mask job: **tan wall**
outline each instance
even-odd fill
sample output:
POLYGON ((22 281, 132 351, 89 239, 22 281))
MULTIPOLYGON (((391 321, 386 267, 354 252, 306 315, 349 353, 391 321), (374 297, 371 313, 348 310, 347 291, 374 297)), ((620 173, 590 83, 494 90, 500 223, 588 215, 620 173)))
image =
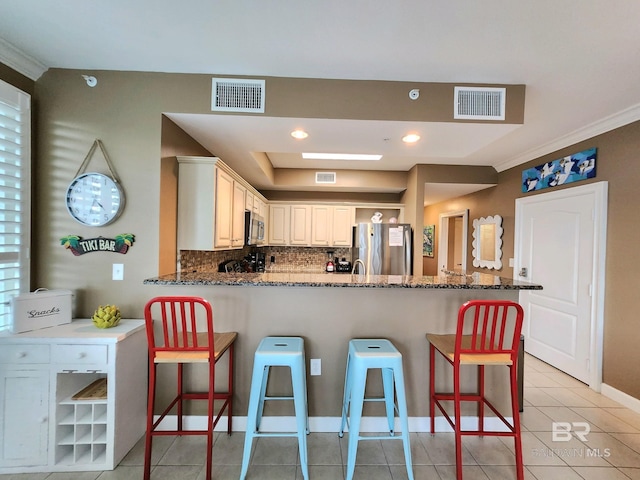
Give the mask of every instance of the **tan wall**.
MULTIPOLYGON (((78 315, 87 316, 101 303, 112 302, 120 305, 126 317, 140 317, 143 304, 155 292, 142 284, 142 280, 157 275, 160 255, 160 236, 172 235, 160 225, 174 214, 160 209, 160 186, 167 172, 160 162, 164 156, 161 146, 162 112, 208 113, 210 101, 210 76, 116 72, 93 72, 99 80, 97 88, 88 88, 78 71, 52 69, 37 81, 34 92, 37 108, 37 153, 34 183, 38 192, 35 203, 34 256, 35 262, 34 287, 69 288, 77 291, 78 315), (127 205, 121 218, 112 225, 95 229, 82 226, 71 219, 64 206, 66 189, 95 138, 101 138, 122 180, 127 197, 127 205), (124 232, 136 234, 136 242, 126 255, 94 253, 75 258, 58 243, 63 235, 76 234, 86 238, 101 236, 110 237, 124 232), (124 282, 111 281, 111 263, 125 263, 124 282)), ((406 195, 411 204, 406 207, 405 216, 416 218, 414 227, 420 233, 423 224, 436 223, 438 212, 470 208, 470 219, 498 213, 504 217, 504 259, 513 257, 514 199, 520 196, 520 173, 522 169, 594 146, 598 147, 598 180, 609 180, 609 207, 604 375, 604 382, 640 399, 640 387, 632 367, 640 362, 640 351, 637 347, 637 323, 634 319, 638 264, 634 239, 640 238, 637 219, 639 162, 636 158, 640 145, 640 123, 635 123, 499 174, 499 186, 429 208, 422 214, 420 185, 429 180, 420 167, 409 173, 412 192, 406 195)), ((107 168, 96 156, 89 166, 100 172, 107 168)), ((421 245, 416 241, 416 263, 422 269, 421 245)), ((506 265, 500 273, 511 277, 511 269, 506 265)))
MULTIPOLYGON (((454 84, 415 82, 365 81, 289 78, 267 78, 266 89, 269 101, 265 107, 266 113, 272 116, 286 117, 291 116, 296 117, 416 121, 467 122, 453 119, 454 84), (416 88, 421 91, 418 100, 411 100, 408 95, 409 91, 416 88)), ((508 85, 505 123, 519 124, 523 122, 525 90, 525 85, 508 85)))
POLYGON ((34 90, 35 82, 4 64, 0 63, 0 79, 14 86, 31 95, 32 95, 34 90))
MULTIPOLYGON (((373 171, 351 170, 338 170, 336 173, 336 182, 333 186, 337 191, 348 192, 354 188, 359 190, 364 189, 371 189, 371 186, 383 186, 387 192, 398 192, 404 190, 407 184, 407 176, 406 172, 396 171, 373 171)), ((285 187, 316 188, 315 175, 317 169, 289 169, 275 169, 275 173, 274 177, 275 183, 278 187, 285 187)), ((335 169, 330 169, 330 171, 335 171, 335 169)))
POLYGON ((166 117, 162 115, 161 154, 160 170, 159 221, 159 245, 158 274, 175 273, 177 257, 177 238, 176 234, 177 214, 178 165, 176 155, 210 156, 209 152, 196 142, 179 127, 166 117))
MULTIPOLYGON (((521 189, 521 174, 522 170, 593 147, 597 147, 597 176, 593 181, 609 181, 609 195, 607 237, 605 310, 603 382, 636 398, 640 398, 640 387, 635 365, 640 364, 640 349, 636 348, 639 335, 636 312, 638 308, 638 284, 637 273, 640 269, 640 257, 637 253, 637 241, 640 237, 640 225, 638 211, 640 203, 640 190, 637 185, 640 177, 640 161, 637 156, 640 149, 640 121, 560 150, 522 165, 500 173, 498 186, 425 208, 424 213, 424 222, 438 224, 438 217, 440 213, 468 208, 469 212, 468 270, 483 271, 472 266, 471 223, 475 218, 499 214, 504 218, 503 255, 503 267, 499 274, 506 277, 513 277, 513 269, 508 266, 508 259, 514 256, 515 199, 537 193, 522 194, 521 189)), ((438 247, 436 234, 436 250, 434 259, 425 259, 426 268, 436 261, 438 247)), ((556 189, 572 187, 568 185, 556 189)))

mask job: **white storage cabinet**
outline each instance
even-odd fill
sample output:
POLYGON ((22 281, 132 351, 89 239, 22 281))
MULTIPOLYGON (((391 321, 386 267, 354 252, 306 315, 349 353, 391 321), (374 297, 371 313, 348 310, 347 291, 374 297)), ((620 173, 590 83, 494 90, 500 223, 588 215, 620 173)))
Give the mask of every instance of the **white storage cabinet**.
POLYGON ((177 244, 179 250, 200 250, 209 251, 216 250, 239 249, 244 247, 245 211, 250 209, 265 216, 265 204, 256 190, 252 187, 217 157, 186 157, 178 156, 177 160, 179 165, 178 189, 177 244))
POLYGON ((0 473, 57 472, 72 471, 113 470, 144 433, 146 413, 147 347, 143 320, 122 320, 119 326, 102 330, 95 327, 90 320, 76 320, 68 324, 14 335, 0 334, 0 378, 2 390, 0 397, 0 473), (93 383, 106 380, 106 398, 86 399, 73 399, 74 395, 93 383))

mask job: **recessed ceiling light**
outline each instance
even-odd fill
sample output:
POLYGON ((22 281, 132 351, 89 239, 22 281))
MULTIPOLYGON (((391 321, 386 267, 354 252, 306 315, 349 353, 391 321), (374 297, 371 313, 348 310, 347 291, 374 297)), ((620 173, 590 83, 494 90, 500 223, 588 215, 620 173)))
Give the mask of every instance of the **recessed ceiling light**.
POLYGON ((297 129, 291 132, 291 136, 297 139, 304 139, 308 137, 309 136, 308 133, 303 130, 299 129, 297 129))
POLYGON ((365 154, 355 154, 333 153, 302 153, 302 157, 305 159, 328 160, 361 160, 376 161, 381 159, 383 155, 365 154))
POLYGON ((415 143, 421 139, 420 135, 413 133, 409 134, 408 134, 403 137, 402 136, 402 141, 406 143, 415 143))

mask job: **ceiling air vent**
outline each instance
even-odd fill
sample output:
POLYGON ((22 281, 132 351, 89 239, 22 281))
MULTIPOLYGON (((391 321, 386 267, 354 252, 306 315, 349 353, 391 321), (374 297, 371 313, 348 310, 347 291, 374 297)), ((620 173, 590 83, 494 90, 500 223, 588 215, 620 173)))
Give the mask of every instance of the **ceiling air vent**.
POLYGON ((257 113, 264 113, 265 91, 265 80, 249 79, 212 78, 212 111, 240 112, 257 113))
POLYGON ((478 87, 454 87, 454 119, 487 120, 505 120, 505 110, 506 88, 478 87))
POLYGON ((335 184, 336 182, 336 173, 334 172, 316 172, 315 181, 316 184, 335 184))

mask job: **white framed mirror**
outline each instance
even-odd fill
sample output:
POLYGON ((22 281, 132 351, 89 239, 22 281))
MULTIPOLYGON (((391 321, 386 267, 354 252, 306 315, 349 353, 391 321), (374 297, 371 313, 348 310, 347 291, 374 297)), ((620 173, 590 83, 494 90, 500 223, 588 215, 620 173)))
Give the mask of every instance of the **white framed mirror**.
POLYGON ((502 217, 498 215, 473 219, 473 266, 497 270, 502 268, 502 236, 503 232, 502 223, 502 217))

